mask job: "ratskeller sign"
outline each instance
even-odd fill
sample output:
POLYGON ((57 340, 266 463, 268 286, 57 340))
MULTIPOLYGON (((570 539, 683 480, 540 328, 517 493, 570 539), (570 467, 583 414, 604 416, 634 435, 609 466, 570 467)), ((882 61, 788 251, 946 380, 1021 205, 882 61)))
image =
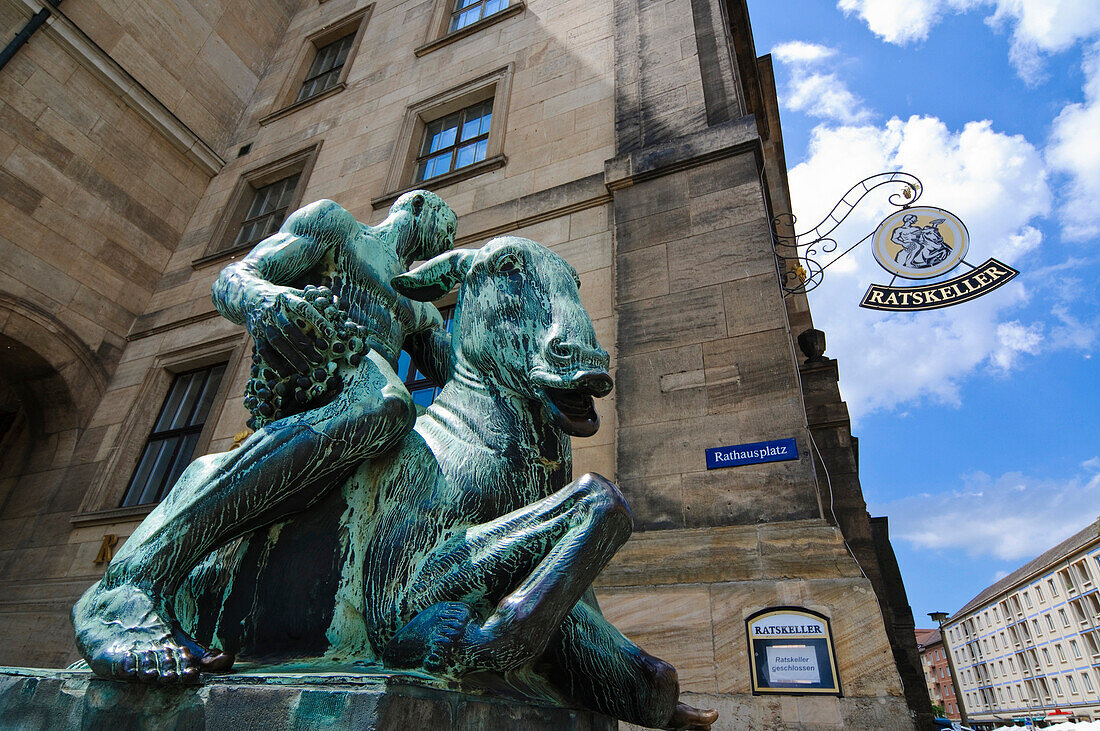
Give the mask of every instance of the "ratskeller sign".
POLYGON ((785 606, 767 608, 753 614, 746 620, 753 694, 822 694, 841 695, 834 647, 828 617, 805 608, 785 606))
MULTIPOLYGON (((889 273, 908 280, 926 280, 946 274, 965 262, 964 258, 969 246, 969 237, 966 227, 958 217, 943 209, 925 206, 901 208, 881 222, 873 236, 875 260, 889 273)), ((928 285, 901 287, 871 284, 860 304, 865 308, 894 311, 930 310, 949 306, 973 299, 1000 287, 1018 275, 1019 271, 991 257, 984 263, 962 276, 928 285)))

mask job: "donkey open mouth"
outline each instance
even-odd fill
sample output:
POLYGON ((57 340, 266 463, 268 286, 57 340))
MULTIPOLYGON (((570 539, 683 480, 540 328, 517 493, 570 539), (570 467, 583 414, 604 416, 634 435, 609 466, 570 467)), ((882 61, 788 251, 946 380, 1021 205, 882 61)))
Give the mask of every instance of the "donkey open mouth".
POLYGON ((572 379, 557 386, 544 385, 548 415, 556 426, 572 436, 585 437, 595 434, 599 427, 600 421, 594 405, 594 398, 601 398, 609 394, 613 386, 612 378, 604 371, 587 371, 578 374, 572 379))

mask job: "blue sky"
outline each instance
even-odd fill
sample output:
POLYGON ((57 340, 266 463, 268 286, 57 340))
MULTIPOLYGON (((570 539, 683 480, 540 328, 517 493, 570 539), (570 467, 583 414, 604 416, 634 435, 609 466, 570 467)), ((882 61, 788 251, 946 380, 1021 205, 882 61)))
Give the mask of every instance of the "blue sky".
MULTIPOLYGON (((861 480, 871 515, 889 515, 893 542, 918 626, 931 626, 928 611, 955 611, 983 588, 1100 516, 1100 357, 1100 298, 1096 275, 1100 249, 1100 7, 1089 0, 748 0, 757 52, 773 53, 792 194, 799 232, 813 227, 850 186, 876 171, 901 170, 915 174, 926 186, 920 203, 949 209, 963 218, 971 234, 970 263, 994 256, 1020 269, 1021 276, 993 294, 955 307, 923 313, 891 314, 860 309, 857 304, 869 283, 889 284, 865 243, 828 270, 823 285, 810 294, 815 324, 828 335, 828 353, 840 362, 841 384, 860 442, 861 480)), ((836 233, 842 249, 869 233, 891 208, 883 195, 869 196, 836 233)))

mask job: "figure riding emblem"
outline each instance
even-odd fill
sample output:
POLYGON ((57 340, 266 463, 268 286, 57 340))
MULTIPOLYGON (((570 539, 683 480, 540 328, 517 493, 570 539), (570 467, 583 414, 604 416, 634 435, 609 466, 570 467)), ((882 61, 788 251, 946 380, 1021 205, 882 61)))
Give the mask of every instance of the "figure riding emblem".
POLYGON ((930 279, 950 271, 961 263, 969 245, 969 238, 964 223, 949 212, 934 207, 911 207, 897 211, 882 222, 874 235, 874 255, 879 264, 890 273, 906 279, 930 279))

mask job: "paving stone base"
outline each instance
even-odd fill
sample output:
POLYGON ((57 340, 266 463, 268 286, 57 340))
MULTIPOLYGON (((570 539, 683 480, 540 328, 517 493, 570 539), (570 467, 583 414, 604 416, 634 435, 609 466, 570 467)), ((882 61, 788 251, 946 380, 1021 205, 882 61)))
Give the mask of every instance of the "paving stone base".
POLYGON ((156 730, 224 729, 233 731, 299 729, 351 729, 427 731, 437 729, 544 729, 586 731, 614 731, 616 721, 591 713, 473 695, 430 687, 410 677, 379 674, 322 674, 245 672, 211 679, 194 686, 166 688, 98 679, 88 671, 0 667, 0 729, 156 730))

